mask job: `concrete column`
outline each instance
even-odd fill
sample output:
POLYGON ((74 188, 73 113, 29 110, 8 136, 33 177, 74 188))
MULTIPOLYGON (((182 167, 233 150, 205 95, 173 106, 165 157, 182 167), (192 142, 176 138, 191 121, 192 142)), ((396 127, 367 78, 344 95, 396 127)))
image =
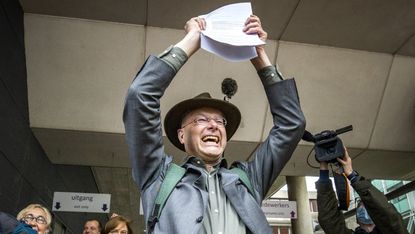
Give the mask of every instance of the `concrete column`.
POLYGON ((306 185, 305 177, 301 176, 286 176, 287 185, 288 189, 288 197, 290 201, 296 201, 297 205, 297 219, 292 219, 291 221, 293 234, 308 234, 313 233, 311 213, 310 210, 308 193, 306 185))

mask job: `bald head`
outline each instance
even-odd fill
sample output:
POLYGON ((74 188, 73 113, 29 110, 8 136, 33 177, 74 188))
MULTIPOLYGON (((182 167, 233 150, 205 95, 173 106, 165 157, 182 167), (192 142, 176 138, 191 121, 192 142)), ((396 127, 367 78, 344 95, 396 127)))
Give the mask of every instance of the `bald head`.
POLYGON ((102 227, 99 221, 97 220, 88 220, 84 225, 83 234, 100 234, 102 229, 102 227))

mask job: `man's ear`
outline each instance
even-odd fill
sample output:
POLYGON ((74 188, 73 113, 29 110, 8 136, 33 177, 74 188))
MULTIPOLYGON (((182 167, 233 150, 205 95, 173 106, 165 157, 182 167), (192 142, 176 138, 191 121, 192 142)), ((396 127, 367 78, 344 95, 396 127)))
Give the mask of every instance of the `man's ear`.
POLYGON ((183 129, 179 129, 177 130, 178 138, 181 144, 184 144, 184 130, 183 129))

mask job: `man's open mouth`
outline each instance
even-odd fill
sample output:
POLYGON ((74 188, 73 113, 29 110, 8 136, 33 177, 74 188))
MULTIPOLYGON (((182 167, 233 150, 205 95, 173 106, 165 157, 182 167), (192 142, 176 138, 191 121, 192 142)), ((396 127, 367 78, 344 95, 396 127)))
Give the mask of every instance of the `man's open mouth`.
POLYGON ((206 137, 205 135, 202 139, 203 142, 210 142, 219 143, 220 140, 218 136, 208 135, 206 137))

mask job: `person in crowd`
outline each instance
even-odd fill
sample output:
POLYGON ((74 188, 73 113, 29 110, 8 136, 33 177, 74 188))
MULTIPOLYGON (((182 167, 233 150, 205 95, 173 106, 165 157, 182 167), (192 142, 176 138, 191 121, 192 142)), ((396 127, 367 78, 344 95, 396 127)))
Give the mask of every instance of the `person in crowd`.
POLYGON ((131 228, 130 225, 130 220, 129 220, 124 217, 120 215, 112 215, 112 216, 109 221, 105 224, 104 231, 103 233, 106 234, 131 234, 133 233, 131 228))
POLYGON ((17 220, 21 221, 27 224, 33 228, 38 234, 43 234, 48 233, 51 231, 51 227, 52 218, 51 214, 47 208, 39 204, 29 204, 29 205, 20 211, 17 216, 17 220))
MULTIPOLYGON (((305 126, 305 120, 301 110, 295 83, 293 79, 283 80, 282 76, 271 63, 262 44, 256 47, 257 56, 250 61, 256 70, 263 85, 273 119, 273 126, 264 142, 260 144, 252 155, 252 160, 234 163, 231 167, 237 167, 245 172, 254 189, 252 193, 238 180, 239 176, 229 170, 223 153, 228 142, 237 130, 241 120, 241 114, 238 108, 229 102, 211 97, 208 92, 178 103, 166 115, 164 122, 164 129, 169 140, 179 149, 185 152, 188 156, 182 166, 186 171, 183 177, 174 188, 163 207, 155 207, 155 198, 164 179, 168 168, 172 166, 172 157, 165 153, 162 138, 162 129, 160 113, 160 99, 180 68, 200 47, 201 31, 205 29, 206 23, 202 18, 193 17, 185 25, 185 36, 176 44, 160 55, 149 57, 132 83, 127 94, 123 116, 129 153, 133 170, 133 177, 141 192, 147 233, 184 233, 188 234, 205 233, 257 233, 264 234, 273 232, 261 208, 261 203, 273 183, 291 156, 303 134, 305 126), (154 215, 158 209, 162 209, 159 217, 154 215)), ((268 34, 262 29, 260 18, 252 14, 246 21, 243 31, 248 34, 256 34, 265 42, 268 34)))
POLYGON ((89 219, 91 220, 87 220, 84 225, 83 234, 101 234, 102 230, 102 225, 99 220, 93 219, 89 219))
POLYGON ((356 172, 352 167, 352 161, 345 147, 345 156, 336 159, 342 166, 344 172, 355 191, 359 194, 361 201, 356 210, 356 220, 359 225, 354 231, 346 226, 343 214, 338 208, 336 199, 329 176, 328 164, 325 162, 320 162, 320 177, 316 184, 317 193, 318 215, 319 224, 327 234, 335 234, 350 233, 363 234, 367 233, 374 234, 392 234, 390 233, 399 234, 408 233, 403 223, 402 218, 393 205, 388 202, 384 194, 378 190, 367 180, 356 172))

